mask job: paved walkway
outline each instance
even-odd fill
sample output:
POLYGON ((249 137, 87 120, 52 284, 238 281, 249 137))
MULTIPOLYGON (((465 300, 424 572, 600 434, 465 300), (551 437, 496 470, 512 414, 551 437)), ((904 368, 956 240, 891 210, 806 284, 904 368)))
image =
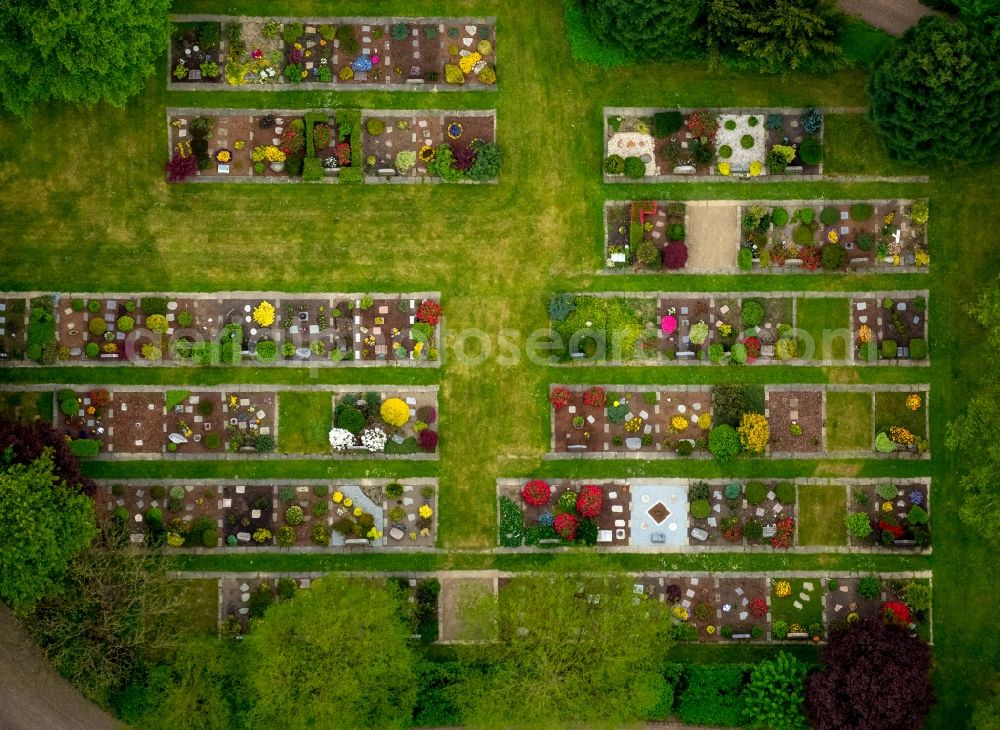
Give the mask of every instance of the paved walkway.
POLYGON ((847 14, 859 17, 870 24, 896 36, 901 36, 906 30, 917 22, 920 18, 934 12, 916 0, 840 0, 840 7, 847 14))
POLYGON ((0 703, 0 727, 4 730, 111 730, 122 726, 110 716, 91 703, 56 672, 33 643, 7 607, 0 603, 0 703))

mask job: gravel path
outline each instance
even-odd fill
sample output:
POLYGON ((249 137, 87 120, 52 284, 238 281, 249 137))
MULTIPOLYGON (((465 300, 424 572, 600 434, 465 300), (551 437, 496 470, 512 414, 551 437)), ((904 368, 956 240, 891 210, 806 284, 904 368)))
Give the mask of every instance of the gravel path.
POLYGON ((687 241, 689 248, 689 257, 686 268, 692 270, 717 270, 735 267, 739 244, 740 232, 736 217, 737 205, 730 203, 720 203, 716 201, 689 201, 687 205, 688 220, 687 241))
POLYGON ((0 604, 0 699, 0 727, 4 730, 110 730, 123 726, 87 700, 52 668, 5 605, 0 604))
POLYGON ((932 14, 931 10, 916 0, 840 0, 840 7, 847 14, 857 16, 874 26, 894 35, 899 36, 925 15, 932 14))

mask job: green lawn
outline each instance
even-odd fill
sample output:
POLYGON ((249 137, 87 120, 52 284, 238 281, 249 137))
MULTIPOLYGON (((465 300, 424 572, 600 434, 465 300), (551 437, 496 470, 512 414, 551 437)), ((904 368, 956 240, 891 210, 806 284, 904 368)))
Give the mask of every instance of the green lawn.
POLYGON ((43 391, 41 392, 14 392, 0 393, 0 417, 6 418, 24 423, 29 423, 37 419, 41 419, 49 422, 53 420, 54 391, 43 391))
POLYGON ((919 438, 926 438, 926 402, 925 394, 921 393, 921 400, 924 401, 919 409, 915 411, 911 410, 906 406, 907 392, 884 392, 875 394, 875 423, 876 433, 884 431, 888 432, 889 428, 895 426, 902 426, 919 438))
POLYGON ((800 297, 796 301, 796 326, 799 331, 800 354, 812 352, 814 360, 843 360, 847 358, 850 339, 850 300, 843 298, 800 297))
POLYGON ((843 391, 831 391, 826 394, 827 450, 832 451, 847 451, 870 450, 872 441, 871 393, 843 391))
MULTIPOLYGON (((486 549, 495 541, 495 478, 528 476, 590 478, 682 476, 739 478, 854 475, 933 477, 935 539, 933 557, 841 555, 605 555, 604 562, 630 568, 662 570, 935 569, 935 683, 938 699, 929 727, 963 726, 1000 665, 1000 637, 994 630, 992 551, 958 520, 960 466, 943 446, 946 423, 963 409, 988 365, 974 354, 981 334, 961 308, 995 272, 999 241, 981 217, 1000 197, 1000 177, 993 168, 917 168, 893 162, 864 115, 825 115, 825 170, 832 175, 930 175, 930 183, 769 181, 746 185, 718 182, 604 185, 600 180, 602 105, 721 106, 865 105, 863 68, 833 74, 773 76, 709 70, 705 63, 658 64, 604 70, 573 63, 563 32, 562 3, 488 0, 347 0, 334 8, 320 0, 241 0, 238 7, 215 0, 176 0, 174 12, 236 12, 248 14, 497 14, 501 79, 494 93, 280 92, 166 92, 162 71, 126 109, 45 106, 27 129, 5 116, 0 121, 0 210, 6 245, 0 247, 0 287, 59 291, 218 290, 374 291, 441 290, 449 328, 440 371, 383 368, 269 369, 65 368, 0 370, 2 382, 147 383, 189 387, 209 383, 441 383, 441 462, 240 461, 239 472, 269 478, 416 474, 440 477, 440 544, 447 549, 486 549), (880 291, 931 288, 932 368, 781 367, 711 368, 664 366, 554 368, 520 357, 499 361, 496 334, 509 329, 518 345, 547 323, 545 296, 556 291, 739 291, 748 287, 758 290, 880 291), (930 383, 934 393, 931 461, 738 460, 724 469, 709 461, 542 461, 549 440, 547 385, 557 383, 775 382, 930 383), (353 105, 388 108, 495 108, 505 167, 497 186, 168 185, 161 179, 166 147, 164 106, 268 105, 288 109, 353 105), (680 274, 598 277, 603 251, 602 204, 605 199, 723 199, 894 198, 930 196, 930 274, 699 276, 680 274), (459 332, 486 332, 493 346, 484 364, 466 364, 454 356, 459 332)), ((446 552, 438 554, 182 556, 183 569, 316 570, 494 567, 511 570, 544 568, 552 557, 446 552)), ((828 447, 868 450, 872 423, 855 395, 830 393, 827 401, 828 447)), ((100 476, 204 478, 233 476, 233 462, 137 462, 87 464, 88 473, 100 476)), ((689 647, 707 657, 730 656, 714 647, 689 647)), ((281 448, 289 434, 282 414, 281 448)))
POLYGON ((168 630, 188 635, 208 635, 217 632, 218 592, 218 582, 213 579, 183 579, 169 582, 181 606, 171 617, 168 622, 168 630))
POLYGON ((776 585, 779 579, 772 582, 771 595, 771 615, 773 621, 782 620, 786 621, 789 625, 798 624, 806 631, 810 624, 823 621, 822 600, 824 587, 822 579, 816 578, 806 579, 785 579, 791 584, 791 595, 778 599, 776 591, 776 585), (805 588, 805 583, 812 584, 812 591, 805 588), (804 600, 800 597, 804 594, 808 596, 810 600, 804 600), (799 603, 802 608, 796 608, 795 603, 799 603))
POLYGON ((841 546, 847 544, 847 539, 844 518, 846 514, 846 489, 843 485, 833 484, 809 484, 798 486, 798 544, 804 546, 841 546))
POLYGON ((282 392, 278 398, 279 411, 278 448, 282 453, 299 454, 326 453, 330 451, 329 432, 332 427, 332 401, 330 392, 282 392))

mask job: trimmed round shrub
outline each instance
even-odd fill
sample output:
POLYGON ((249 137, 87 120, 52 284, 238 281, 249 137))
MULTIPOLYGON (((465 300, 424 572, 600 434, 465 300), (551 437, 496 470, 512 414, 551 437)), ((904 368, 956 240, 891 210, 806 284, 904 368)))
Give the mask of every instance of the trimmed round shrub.
POLYGON ((689 511, 692 517, 696 519, 706 519, 711 513, 711 506, 708 500, 702 499, 691 501, 689 511))
POLYGON ((806 139, 800 146, 798 152, 801 162, 806 165, 818 165, 822 160, 823 151, 822 146, 817 140, 811 139, 806 139))
POLYGON ((273 341, 265 340, 257 343, 256 348, 256 356, 258 361, 263 362, 271 362, 275 360, 277 355, 277 344, 273 341))
POLYGON ((926 340, 919 338, 911 339, 909 343, 909 354, 912 359, 923 359, 927 357, 928 350, 926 340))
POLYGON ((88 358, 94 359, 99 357, 100 353, 100 348, 98 344, 94 342, 88 342, 85 348, 85 353, 88 358))
POLYGON ((410 419, 409 407, 401 398, 388 398, 380 405, 380 414, 383 421, 388 424, 397 428, 402 426, 410 419))
POLYGON ((767 489, 765 484, 761 482, 751 482, 746 485, 745 492, 745 497, 749 505, 756 506, 762 504, 765 500, 767 496, 767 489))
POLYGON ((293 598, 298 587, 296 580, 288 577, 283 577, 278 580, 276 586, 277 593, 280 598, 286 600, 293 598))
POLYGON ((751 149, 754 145, 754 140, 752 136, 748 134, 742 136, 740 140, 740 144, 743 149, 751 149))
POLYGON ((102 310, 103 306, 102 302, 99 300, 90 300, 87 306, 89 311, 93 314, 98 314, 102 310))
POLYGON ((163 499, 166 495, 166 488, 162 485, 155 485, 150 488, 150 495, 152 499, 157 500, 163 499))
POLYGON ((845 516, 845 525, 852 536, 861 539, 868 537, 873 532, 868 514, 864 512, 858 512, 845 516))
POLYGON ((730 145, 721 145, 718 150, 718 156, 722 159, 727 159, 731 158, 733 151, 730 145))
POLYGON ((185 328, 190 327, 193 323, 193 316, 190 312, 186 311, 181 311, 177 317, 177 322, 180 327, 185 328))
POLYGON ((364 427, 366 423, 366 418, 358 409, 352 406, 343 406, 337 416, 336 424, 337 428, 343 429, 355 434, 359 433, 364 427))
POLYGON ((725 129, 731 131, 735 130, 736 126, 736 121, 732 119, 728 119, 724 124, 725 129))
POLYGON ((789 626, 787 622, 783 620, 772 621, 771 632, 772 637, 777 640, 783 640, 788 637, 789 630, 789 626))
POLYGON ((709 357, 711 362, 716 363, 720 362, 725 351, 723 345, 718 343, 712 343, 709 348, 709 357))
POLYGON ((751 520, 744 524, 744 535, 748 541, 754 542, 759 541, 763 538, 763 527, 759 521, 751 520))
POLYGON ((439 435, 437 431, 429 428, 419 431, 418 438, 418 444, 421 449, 425 451, 432 452, 436 449, 439 442, 439 435))
POLYGON ((671 270, 678 270, 685 266, 688 259, 688 248, 685 243, 678 241, 673 241, 664 248, 662 257, 664 267, 671 270))
POLYGON ((680 456, 690 456, 693 452, 693 444, 687 439, 678 441, 676 448, 676 453, 680 456))
POLYGON ((531 480, 525 484, 521 491, 521 496, 525 503, 534 506, 541 506, 547 504, 551 496, 551 492, 550 485, 542 480, 531 480))
POLYGON ((159 333, 163 333, 167 332, 169 325, 168 321, 164 315, 156 314, 147 317, 145 323, 146 327, 152 331, 159 333))
POLYGON ((615 175, 623 173, 625 168, 625 160, 619 155, 613 154, 604 159, 604 171, 608 174, 615 175))
POLYGON ((436 409, 432 406, 420 406, 416 411, 416 416, 417 420, 430 425, 436 421, 437 417, 436 409))
POLYGON ((889 483, 881 483, 876 488, 876 494, 883 500, 895 500, 898 495, 898 488, 889 483))
POLYGON ((88 326, 88 330, 92 336, 97 337, 103 336, 107 330, 107 324, 104 319, 96 317, 89 319, 88 326))
POLYGON ((815 213, 814 208, 808 207, 800 210, 799 213, 799 219, 803 225, 808 225, 812 224, 815 219, 815 213))
POLYGON ((369 134, 373 136, 377 136, 383 133, 385 128, 385 124, 381 119, 375 118, 369 118, 366 122, 366 129, 369 134))
POLYGON ((669 229, 669 239, 672 241, 683 241, 685 238, 685 228, 683 224, 679 223, 672 223, 669 229))
POLYGON ((398 482, 389 483, 385 488, 385 493, 388 498, 393 499, 399 499, 402 495, 404 491, 404 488, 402 484, 398 482))
POLYGON ((827 270, 835 270, 840 268, 845 264, 847 255, 844 247, 839 244, 831 244, 824 246, 821 253, 821 257, 823 268, 827 270))
POLYGON ((286 511, 285 516, 285 520, 288 525, 295 526, 302 523, 304 518, 304 511, 299 505, 292 505, 286 511))
POLYGON ((765 314, 764 307, 758 300, 751 299, 744 302, 742 308, 741 317, 744 327, 759 327, 763 322, 765 314))
POLYGON ((66 398, 60 400, 59 403, 60 410, 65 416, 69 417, 76 416, 79 410, 78 403, 75 396, 74 397, 66 398))
POLYGON ((789 215, 786 209, 781 207, 773 209, 771 216, 771 219, 774 226, 778 227, 786 225, 789 219, 789 215))
POLYGON ((759 123, 759 119, 755 116, 750 116, 747 120, 748 125, 752 128, 757 126, 759 123))
POLYGON ((778 501, 784 504, 790 504, 794 503, 796 495, 794 484, 785 482, 777 485, 774 490, 778 501))
POLYGON ((840 212, 836 207, 828 206, 823 208, 820 214, 820 221, 827 226, 832 226, 836 224, 840 221, 840 212))
POLYGON ((163 527, 163 516, 162 512, 159 508, 153 507, 148 510, 145 514, 145 521, 148 527, 155 529, 163 527))
POLYGON ((630 156, 624 159, 624 172, 625 176, 632 179, 636 179, 644 177, 646 173, 646 166, 638 156, 630 156))
POLYGON ((881 354, 883 358, 890 359, 897 357, 898 351, 898 343, 892 340, 883 340, 881 344, 881 354))
POLYGON ((310 534, 310 539, 317 545, 325 546, 329 544, 330 538, 330 534, 329 530, 325 524, 318 522, 311 527, 310 534))
POLYGON ((209 548, 215 548, 218 544, 218 532, 214 529, 207 529, 202 534, 201 540, 204 547, 209 548))
POLYGON ((117 326, 120 331, 125 332, 131 332, 134 328, 134 318, 127 315, 120 316, 117 321, 117 326))
POLYGON ((720 425, 711 430, 709 436, 709 450, 720 463, 726 463, 739 453, 740 449, 739 437, 735 429, 728 425, 720 425))
POLYGON ((683 117, 681 113, 677 111, 654 112, 652 119, 652 133, 655 138, 663 138, 668 137, 675 132, 681 129, 683 125, 683 117))
POLYGON ((810 228, 804 225, 800 225, 793 232, 793 242, 799 246, 808 246, 812 244, 814 239, 814 233, 810 228))
POLYGON ((286 526, 278 527, 275 533, 275 539, 278 546, 287 547, 294 545, 296 541, 296 532, 292 527, 286 526))
POLYGON ((725 498, 729 500, 734 500, 738 498, 742 492, 742 486, 738 483, 732 483, 725 486, 724 493, 725 498))
POLYGON ((212 450, 218 449, 221 444, 221 437, 216 433, 211 433, 206 435, 205 435, 203 443, 206 448, 212 450))
POLYGON ((874 242, 872 237, 867 234, 860 234, 857 238, 856 244, 859 249, 866 252, 871 250, 874 242))

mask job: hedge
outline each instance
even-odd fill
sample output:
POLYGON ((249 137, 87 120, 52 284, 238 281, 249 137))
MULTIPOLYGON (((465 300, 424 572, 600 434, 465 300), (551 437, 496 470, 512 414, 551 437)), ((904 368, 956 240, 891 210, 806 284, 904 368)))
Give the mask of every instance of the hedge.
POLYGON ((351 166, 347 168, 340 168, 339 181, 343 183, 361 183, 364 177, 363 166, 363 156, 361 122, 361 111, 356 109, 344 109, 336 112, 335 118, 339 133, 346 128, 350 129, 351 161, 351 166))

